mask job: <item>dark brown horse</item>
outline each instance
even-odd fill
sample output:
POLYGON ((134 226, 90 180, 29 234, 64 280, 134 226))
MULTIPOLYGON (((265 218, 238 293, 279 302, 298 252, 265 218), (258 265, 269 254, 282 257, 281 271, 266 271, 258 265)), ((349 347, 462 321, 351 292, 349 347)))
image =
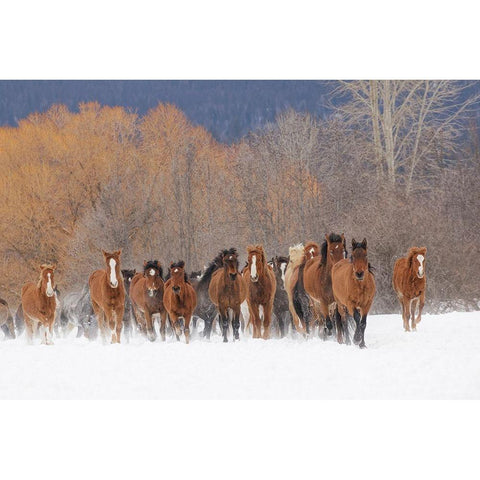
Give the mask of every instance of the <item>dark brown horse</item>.
POLYGON ((12 314, 8 305, 7 301, 1 298, 0 299, 0 327, 4 334, 6 339, 16 339, 15 328, 12 314))
POLYGON ((246 286, 247 292, 246 298, 248 306, 250 321, 253 326, 253 338, 262 338, 266 339, 270 338, 270 334, 271 318, 276 288, 276 282, 275 275, 272 268, 267 263, 265 252, 262 245, 251 245, 247 247, 247 266, 243 269, 242 274, 246 286), (263 334, 262 331, 262 320, 263 322, 263 334))
POLYGON ((49 345, 53 344, 52 336, 57 306, 57 301, 54 289, 55 285, 54 275, 55 265, 42 264, 40 268, 41 270, 40 278, 37 284, 32 282, 24 285, 21 292, 21 301, 28 342, 32 343, 38 325, 42 343, 49 345))
POLYGON ((120 337, 123 324, 123 320, 125 305, 125 288, 120 266, 121 249, 110 254, 102 250, 106 266, 105 270, 97 270, 92 273, 89 278, 90 298, 104 342, 108 342, 109 335, 112 343, 120 343, 120 337))
MULTIPOLYGON (((345 334, 345 343, 350 344, 348 329, 348 314, 354 318, 356 325, 353 341, 362 348, 366 347, 364 338, 367 316, 372 304, 375 293, 375 282, 371 267, 368 261, 367 254, 367 240, 365 239, 360 243, 352 239, 352 254, 351 259, 343 259, 333 265, 331 274, 332 278, 332 286, 334 298, 337 305, 335 313, 338 326, 340 315, 343 333, 345 334)), ((343 343, 342 333, 337 332, 337 336, 339 343, 343 343)))
POLYGON ((162 268, 157 259, 153 261, 145 261, 143 274, 138 272, 132 279, 130 289, 130 297, 133 305, 135 316, 142 332, 145 334, 150 341, 155 341, 156 335, 153 323, 153 315, 160 314, 160 332, 162 341, 165 341, 165 334, 167 313, 163 304, 164 284, 162 277, 162 268))
POLYGON ((164 283, 164 293, 163 302, 178 341, 182 332, 182 327, 179 320, 183 318, 183 329, 185 336, 186 343, 188 344, 190 339, 190 322, 196 306, 197 299, 195 290, 189 282, 184 268, 185 264, 183 261, 175 263, 171 263, 169 272, 171 277, 164 283))
POLYGON ((426 247, 411 247, 408 252, 407 256, 399 259, 395 262, 393 274, 393 286, 402 307, 402 311, 403 323, 405 331, 410 331, 409 321, 411 315, 411 329, 416 332, 416 326, 421 320, 421 315, 425 302, 426 278, 426 273, 425 269, 426 263, 426 247), (418 315, 415 319, 415 311, 418 306, 418 315))
MULTIPOLYGON (((335 302, 332 287, 331 273, 333 265, 346 257, 346 248, 344 235, 339 235, 332 233, 329 235, 325 235, 325 240, 321 247, 321 255, 312 258, 306 262, 303 273, 304 288, 311 299, 318 305, 324 326, 323 330, 324 334, 331 334, 332 328, 332 324, 329 311, 329 306, 335 302)), ((319 336, 322 332, 322 328, 319 328, 319 336)))
POLYGON ((234 336, 234 340, 239 340, 240 318, 240 305, 246 298, 246 288, 244 280, 238 270, 238 255, 235 247, 228 250, 223 250, 210 266, 204 276, 208 273, 211 277, 209 284, 209 295, 211 300, 219 312, 224 342, 228 342, 227 336, 229 324, 229 314, 232 313, 232 325, 234 336))
POLYGON ((276 280, 276 287, 273 305, 273 311, 277 320, 278 324, 280 337, 282 338, 287 334, 289 325, 294 326, 289 308, 288 297, 285 288, 285 274, 289 259, 284 256, 276 256, 270 261, 276 280))

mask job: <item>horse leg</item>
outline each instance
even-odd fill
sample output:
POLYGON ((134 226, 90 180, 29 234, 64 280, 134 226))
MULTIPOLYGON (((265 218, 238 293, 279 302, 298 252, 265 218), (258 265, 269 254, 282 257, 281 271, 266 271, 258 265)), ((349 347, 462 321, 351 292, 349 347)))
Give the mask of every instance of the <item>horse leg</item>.
POLYGON ((172 326, 175 333, 176 339, 178 341, 180 341, 180 336, 182 332, 179 323, 179 318, 180 318, 177 314, 173 314, 173 312, 170 317, 172 326))
POLYGON ((99 327, 103 343, 106 344, 107 342, 106 338, 105 323, 105 314, 101 308, 97 303, 92 300, 92 305, 94 312, 95 315, 97 319, 98 329, 99 327))
MULTIPOLYGON (((340 314, 340 310, 338 306, 338 305, 335 307, 334 318, 336 326, 337 336, 337 342, 340 344, 344 343, 343 342, 343 332, 342 323, 343 325, 342 319, 342 315, 340 314)), ((345 311, 344 314, 345 316, 345 311)))
POLYGON ((166 340, 166 322, 167 314, 165 310, 164 310, 160 312, 160 330, 161 340, 164 341, 166 340))
POLYGON ((364 338, 365 329, 366 329, 367 314, 366 314, 364 315, 363 315, 360 321, 361 340, 359 344, 359 347, 362 348, 366 348, 366 346, 364 338))
POLYGON ((146 323, 147 337, 149 341, 153 342, 156 338, 156 334, 154 329, 153 324, 152 316, 149 311, 147 307, 144 313, 145 315, 146 323))
POLYGON ((234 310, 234 315, 232 321, 232 325, 234 337, 234 341, 239 339, 240 319, 240 308, 239 306, 234 310))
POLYGON ((135 305, 133 308, 134 315, 136 322, 141 334, 146 336, 147 335, 146 322, 142 313, 139 308, 135 305))
POLYGON ((264 306, 264 310, 263 327, 264 325, 263 340, 264 338, 266 340, 270 338, 271 316, 272 312, 272 305, 271 303, 264 306))
POLYGON ((360 325, 361 319, 362 318, 360 312, 358 308, 355 308, 353 314, 354 312, 354 318, 356 325, 356 327, 353 340, 355 345, 358 345, 361 341, 362 337, 361 336, 361 329, 360 325))
POLYGON ((417 324, 421 322, 421 317, 422 311, 424 307, 425 303, 425 292, 422 292, 419 299, 418 312, 417 319, 416 317, 415 323, 417 324))
POLYGON ((27 314, 24 314, 24 319, 26 335, 27 342, 29 345, 33 344, 34 333, 33 324, 34 323, 27 314))
POLYGON ((228 342, 228 338, 227 338, 229 322, 228 310, 227 308, 224 312, 220 312, 221 325, 222 329, 223 338, 223 342, 228 342))
POLYGON ((121 334, 123 327, 124 307, 124 303, 118 307, 118 311, 115 312, 115 321, 116 337, 116 341, 117 343, 121 343, 121 334))
POLYGON ((261 336, 260 320, 259 313, 259 309, 258 305, 255 304, 251 305, 249 303, 248 308, 249 308, 250 320, 252 324, 253 328, 253 338, 260 338, 261 336))
POLYGON ((185 321, 184 330, 186 344, 189 344, 190 338, 190 322, 192 317, 191 313, 189 316, 188 314, 184 316, 184 323, 185 321))
POLYGON ((406 332, 410 331, 409 323, 410 315, 410 311, 411 301, 405 298, 403 298, 403 303, 402 301, 403 309, 403 314, 404 328, 406 332))
POLYGON ((48 345, 52 345, 54 344, 53 339, 53 329, 55 321, 53 318, 45 327, 46 331, 46 344, 48 345))

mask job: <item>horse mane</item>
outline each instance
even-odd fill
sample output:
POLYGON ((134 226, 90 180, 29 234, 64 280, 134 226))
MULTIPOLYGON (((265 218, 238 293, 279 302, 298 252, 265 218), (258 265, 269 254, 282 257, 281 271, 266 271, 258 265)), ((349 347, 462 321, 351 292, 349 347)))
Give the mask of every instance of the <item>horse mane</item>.
MULTIPOLYGON (((345 238, 342 240, 341 236, 334 233, 330 233, 328 237, 328 241, 331 243, 337 243, 342 242, 344 247, 344 251, 347 252, 345 238)), ((324 240, 321 247, 321 263, 324 265, 327 259, 327 240, 324 240)))
POLYGON ((247 252, 248 254, 253 253, 255 253, 261 256, 265 264, 266 262, 266 255, 264 249, 262 245, 251 245, 247 246, 247 252))
POLYGON ((303 262, 304 258, 305 258, 304 247, 302 243, 301 243, 289 248, 289 259, 291 264, 292 262, 292 266, 295 267, 303 262))
POLYGON ((159 261, 157 260, 149 260, 151 261, 147 261, 144 267, 144 274, 150 269, 152 268, 158 270, 159 272, 160 277, 163 278, 163 270, 159 261))
MULTIPOLYGON (((223 256, 228 255, 238 255, 236 249, 232 247, 233 248, 221 250, 218 255, 213 259, 207 267, 203 275, 200 280, 199 285, 206 285, 204 284, 210 285, 211 278, 214 272, 223 267, 223 256)), ((237 271, 238 269, 238 256, 237 257, 237 271)))

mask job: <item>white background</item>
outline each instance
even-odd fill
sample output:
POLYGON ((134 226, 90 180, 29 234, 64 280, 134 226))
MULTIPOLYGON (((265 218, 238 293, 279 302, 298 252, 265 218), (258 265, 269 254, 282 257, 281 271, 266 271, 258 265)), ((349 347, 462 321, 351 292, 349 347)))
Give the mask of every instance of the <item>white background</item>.
MULTIPOLYGON (((0 79, 174 79, 178 78, 247 79, 281 78, 302 79, 373 78, 478 78, 478 18, 473 2, 365 1, 315 2, 205 1, 146 2, 141 0, 106 2, 24 1, 2 2, 0 37, 1 44, 0 79)), ((478 471, 476 459, 479 416, 478 402, 447 401, 413 402, 216 402, 65 402, 2 402, 3 421, 0 429, 1 473, 3 478, 160 478, 316 478, 472 478, 478 471), (286 408, 292 412, 286 419, 281 417, 286 408)))

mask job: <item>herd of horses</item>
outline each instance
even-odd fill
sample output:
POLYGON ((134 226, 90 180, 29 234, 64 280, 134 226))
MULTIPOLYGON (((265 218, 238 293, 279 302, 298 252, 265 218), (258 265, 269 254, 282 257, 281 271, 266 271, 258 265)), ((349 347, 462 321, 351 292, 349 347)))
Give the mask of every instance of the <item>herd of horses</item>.
MULTIPOLYGON (((21 303, 13 316, 5 300, 0 299, 0 327, 7 338, 15 338, 25 330, 29 344, 39 336, 42 343, 53 344, 53 335, 67 335, 77 327, 77 336, 95 339, 99 333, 105 343, 120 343, 122 334, 129 340, 135 330, 151 341, 156 340, 155 319, 158 319, 160 336, 164 342, 168 332, 179 340, 183 336, 187 345, 190 340, 190 328, 196 329, 198 320, 203 320, 204 328, 200 334, 207 339, 218 329, 225 343, 231 334, 234 341, 240 339, 240 328, 245 336, 250 332, 253 338, 283 337, 289 334, 308 337, 314 335, 317 328, 320 338, 333 337, 340 343, 351 344, 350 334, 353 330, 353 343, 364 349, 367 319, 376 291, 373 269, 368 260, 367 239, 359 242, 352 238, 350 257, 347 251, 345 235, 330 233, 321 245, 311 242, 290 247, 288 256, 275 256, 269 262, 262 244, 247 246, 247 264, 240 270, 237 250, 233 248, 222 250, 204 270, 187 275, 184 261, 171 263, 166 276, 158 260, 145 261, 141 272, 121 269, 121 250, 103 253, 105 267, 93 272, 81 292, 70 293, 60 300, 54 277, 55 265, 42 264, 38 283, 26 283, 21 290, 21 303)), ((401 305, 405 331, 415 330, 420 321, 425 299, 426 276, 425 272, 426 248, 411 247, 406 257, 396 260, 393 272, 393 286, 401 305)))

